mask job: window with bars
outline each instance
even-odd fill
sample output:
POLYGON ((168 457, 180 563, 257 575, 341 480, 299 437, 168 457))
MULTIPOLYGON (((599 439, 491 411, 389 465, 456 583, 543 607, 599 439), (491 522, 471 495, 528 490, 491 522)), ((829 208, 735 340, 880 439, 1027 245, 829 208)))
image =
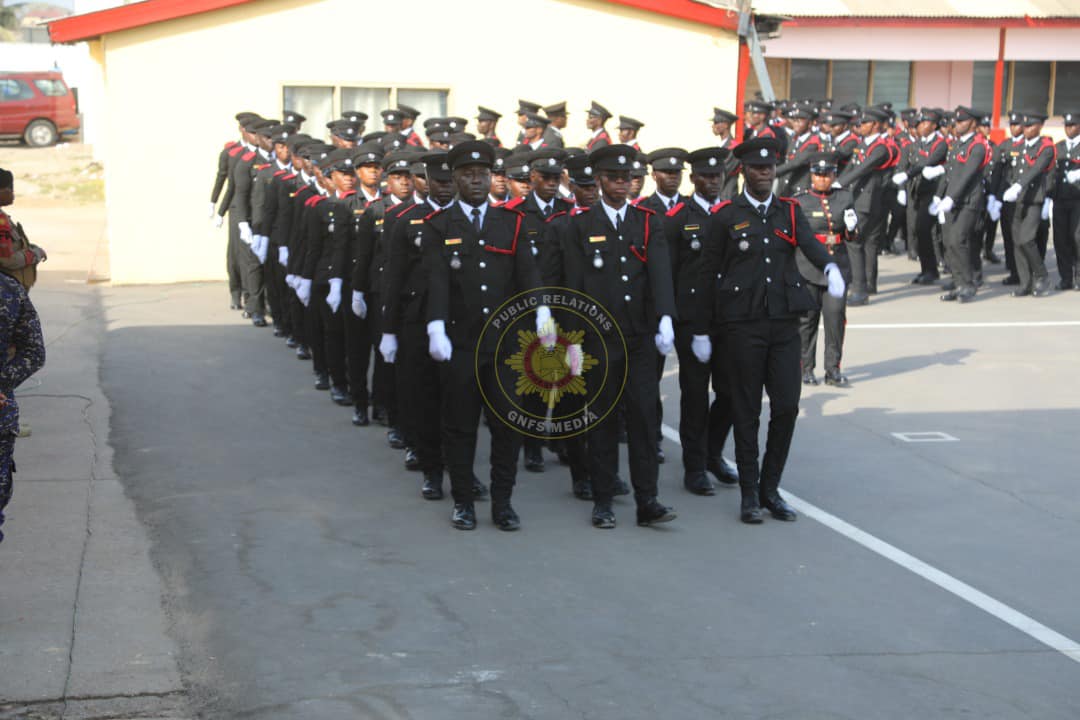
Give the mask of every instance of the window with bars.
POLYGON ((790 65, 788 98, 819 98, 832 97, 837 107, 852 102, 864 105, 891 102, 896 108, 907 106, 911 101, 911 62, 895 61, 792 59, 790 65))
POLYGON ((326 128, 326 123, 340 117, 345 111, 361 111, 369 116, 366 127, 366 133, 383 129, 379 113, 384 109, 396 107, 400 102, 421 111, 421 118, 447 115, 449 90, 445 89, 349 86, 313 85, 283 85, 283 108, 301 113, 307 118, 304 130, 314 135, 326 128))
MULTIPOLYGON (((1008 110, 1045 112, 1049 117, 1080 109, 1080 62, 1016 61, 1005 61, 1002 80, 1000 112, 1004 114, 1008 110)), ((974 67, 972 96, 974 108, 992 108, 995 61, 976 61, 974 67)))

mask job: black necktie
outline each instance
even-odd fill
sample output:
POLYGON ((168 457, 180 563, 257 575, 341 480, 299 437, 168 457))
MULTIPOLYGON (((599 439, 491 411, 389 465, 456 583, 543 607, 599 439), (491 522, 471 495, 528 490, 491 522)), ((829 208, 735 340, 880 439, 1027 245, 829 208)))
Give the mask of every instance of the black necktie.
POLYGON ((760 204, 758 207, 759 214, 762 219, 765 220, 767 215, 768 206, 764 204, 760 204))
POLYGON ((674 200, 669 200, 667 204, 667 210, 672 210, 675 204, 674 200))
POLYGON ((481 230, 481 216, 479 208, 473 208, 471 212, 473 224, 478 234, 481 230))
POLYGON ((621 215, 617 213, 615 219, 615 229, 617 233, 621 232, 621 228, 622 220, 621 215))
POLYGON ((550 205, 545 205, 542 212, 545 218, 550 216, 552 212, 552 206, 550 205))

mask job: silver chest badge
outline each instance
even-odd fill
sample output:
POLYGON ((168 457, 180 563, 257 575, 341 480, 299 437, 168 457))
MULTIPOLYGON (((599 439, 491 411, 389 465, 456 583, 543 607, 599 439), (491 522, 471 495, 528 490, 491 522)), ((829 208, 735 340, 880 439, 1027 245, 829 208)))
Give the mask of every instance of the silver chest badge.
POLYGON ((738 245, 740 251, 747 251, 749 248, 749 242, 745 240, 741 240, 738 245))
POLYGON ((697 251, 701 249, 701 243, 696 237, 691 241, 690 246, 692 250, 697 251))
POLYGON ((455 254, 450 261, 450 268, 457 270, 461 268, 461 261, 459 257, 455 254))
POLYGON ((603 258, 601 256, 598 250, 593 259, 593 266, 598 269, 602 268, 604 264, 603 258))
POLYGON ((414 244, 417 248, 421 247, 422 243, 422 234, 418 233, 414 240, 414 244))
POLYGON ((333 233, 334 231, 335 226, 333 221, 331 221, 328 226, 328 232, 333 233))

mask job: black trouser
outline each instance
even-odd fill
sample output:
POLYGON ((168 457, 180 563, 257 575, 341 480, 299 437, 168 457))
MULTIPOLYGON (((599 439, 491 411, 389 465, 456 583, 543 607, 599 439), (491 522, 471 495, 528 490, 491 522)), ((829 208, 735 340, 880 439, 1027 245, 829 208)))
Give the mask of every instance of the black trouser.
POLYGON ((849 242, 848 247, 853 277, 852 292, 861 294, 876 292, 878 271, 878 252, 885 230, 884 225, 888 215, 883 211, 879 198, 875 198, 867 212, 859 212, 859 240, 849 242))
POLYGON ((373 346, 370 329, 372 313, 378 311, 372 305, 368 305, 368 314, 366 318, 360 318, 352 312, 351 303, 352 289, 347 292, 343 291, 343 311, 345 315, 345 326, 347 374, 351 397, 356 408, 366 409, 369 405, 368 374, 373 346))
POLYGON ((827 372, 839 372, 841 361, 846 322, 846 297, 836 298, 829 294, 826 287, 807 282, 807 288, 816 301, 820 309, 809 311, 800 319, 800 327, 802 362, 802 370, 812 372, 816 366, 816 354, 819 322, 823 318, 825 333, 824 366, 827 372))
POLYGON ((897 236, 902 234, 907 244, 905 207, 898 204, 898 188, 892 183, 890 177, 888 186, 883 193, 883 203, 886 215, 886 227, 884 237, 883 248, 891 252, 897 236))
POLYGON ((1047 277, 1047 272, 1038 247, 1038 238, 1042 223, 1041 216, 1042 204, 1012 203, 1016 206, 1012 219, 1012 231, 1017 270, 1020 281, 1019 285, 1021 289, 1032 290, 1034 283, 1047 277))
POLYGON ((1053 244, 1055 251, 1057 265, 1061 281, 1067 286, 1075 286, 1075 281, 1080 272, 1080 265, 1077 260, 1080 256, 1080 202, 1056 202, 1053 211, 1053 244))
POLYGON ((957 289, 975 289, 975 271, 972 258, 972 252, 979 258, 979 248, 975 242, 975 227, 977 212, 973 206, 961 206, 946 214, 946 222, 943 227, 943 238, 946 255, 946 262, 949 266, 957 289))
MULTIPOLYGON (((450 477, 452 497, 455 503, 468 503, 473 501, 473 472, 482 399, 478 379, 484 383, 484 393, 490 398, 501 392, 496 381, 495 357, 493 353, 481 353, 478 358, 472 343, 464 346, 454 346, 450 360, 439 364, 442 395, 442 440, 443 454, 450 477)), ((510 500, 515 482, 522 435, 496 417, 489 415, 490 445, 490 490, 492 503, 506 502, 510 500)))
POLYGON ((289 319, 289 314, 286 308, 287 298, 287 293, 292 291, 285 284, 285 268, 278 262, 278 245, 270 242, 264 273, 267 306, 273 319, 273 326, 287 335, 291 333, 291 325, 289 319))
MULTIPOLYGON (((1050 231, 1050 220, 1040 220, 1036 236, 1036 244, 1040 257, 1044 262, 1049 243, 1050 231)), ((1041 217, 1041 205, 1040 207, 1040 219, 1041 217)))
POLYGON ((239 265, 241 274, 241 282, 244 295, 244 310, 252 316, 265 314, 265 291, 263 266, 251 248, 244 241, 239 241, 237 252, 237 261, 239 265))
POLYGON ((693 333, 688 325, 680 324, 675 331, 675 345, 679 361, 680 415, 679 431, 684 472, 705 472, 707 458, 721 458, 726 439, 732 425, 731 392, 725 365, 725 351, 723 334, 711 334, 712 354, 709 363, 699 362, 692 350, 693 333), (709 399, 710 380, 716 395, 710 406, 709 399))
MULTIPOLYGON (((318 328, 311 338, 313 357, 317 357, 316 346, 320 346, 324 354, 325 370, 329 375, 333 387, 343 390, 348 388, 346 366, 344 312, 345 307, 341 306, 334 313, 326 302, 326 297, 329 292, 329 283, 313 284, 310 303, 318 320, 318 328), (321 336, 321 344, 316 334, 321 336)), ((316 359, 316 372, 320 365, 316 359)))
POLYGON ((386 363, 381 354, 377 350, 381 337, 383 325, 382 306, 381 296, 377 293, 364 294, 368 309, 368 324, 370 335, 370 344, 375 350, 371 386, 371 400, 373 405, 381 407, 385 409, 389 426, 397 428, 396 382, 393 365, 386 363))
POLYGON ((1006 267, 1010 276, 1017 277, 1018 275, 1016 260, 1016 255, 1013 234, 1013 220, 1017 204, 1015 203, 1004 203, 1002 207, 1000 221, 1000 226, 1003 238, 1003 243, 1006 267))
MULTIPOLYGON (((658 394, 656 367, 659 356, 652 335, 626 335, 625 354, 622 343, 608 338, 605 350, 586 347, 586 352, 596 357, 603 357, 605 351, 609 359, 608 380, 593 403, 598 408, 610 408, 617 393, 622 389, 622 404, 625 408, 630 472, 635 498, 639 504, 657 496, 658 460, 656 450, 656 405, 658 394), (620 384, 625 372, 626 376, 625 387, 620 384)), ((616 410, 611 413, 588 432, 589 473, 592 483, 594 498, 600 502, 610 502, 613 497, 618 466, 618 427, 616 410)))
POLYGON ((984 254, 988 257, 992 254, 995 246, 998 227, 998 221, 991 220, 987 213, 984 217, 982 242, 984 254))
POLYGON ((230 211, 228 225, 228 235, 226 251, 226 267, 230 294, 232 303, 237 306, 241 306, 243 301, 242 295, 243 287, 241 266, 238 259, 239 251, 245 245, 240 238, 239 224, 233 220, 230 211))
POLYGON ((300 301, 292 287, 286 286, 286 309, 289 316, 292 337, 301 346, 310 347, 307 313, 306 309, 300 301))
POLYGON ((929 213, 929 208, 933 196, 929 194, 910 196, 908 206, 908 215, 909 231, 913 237, 920 266, 920 274, 935 278, 939 276, 937 257, 934 247, 934 227, 937 222, 937 218, 929 213))
POLYGON ((658 384, 657 405, 657 431, 656 438, 658 446, 662 439, 663 435, 662 431, 663 417, 663 402, 659 392, 659 384, 663 378, 666 361, 666 355, 658 355, 656 379, 658 384))
POLYGON ((725 348, 732 391, 733 425, 740 485, 750 491, 757 485, 760 477, 760 491, 764 495, 778 487, 786 461, 797 417, 801 390, 799 318, 751 320, 727 323, 725 327, 725 348), (769 394, 770 416, 765 454, 759 470, 759 452, 758 437, 763 389, 769 394))
POLYGON ((403 325, 398 338, 398 349, 394 364, 399 412, 399 428, 404 434, 409 445, 415 449, 423 473, 443 473, 443 463, 440 437, 441 429, 441 397, 440 368, 430 357, 425 323, 408 323, 403 325))

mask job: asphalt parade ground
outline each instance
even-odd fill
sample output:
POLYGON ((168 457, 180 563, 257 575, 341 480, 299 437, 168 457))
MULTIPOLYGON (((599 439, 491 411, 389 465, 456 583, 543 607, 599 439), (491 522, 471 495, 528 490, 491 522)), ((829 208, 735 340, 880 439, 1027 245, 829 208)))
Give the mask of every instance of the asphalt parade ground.
MULTIPOLYGON (((520 533, 500 533, 491 526, 486 502, 478 505, 479 529, 468 534, 450 528, 451 501, 423 501, 419 474, 407 472, 381 427, 355 428, 283 342, 230 313, 224 284, 77 289, 87 317, 98 317, 101 402, 107 406, 107 455, 117 486, 98 484, 94 539, 74 538, 91 552, 114 531, 125 549, 73 565, 95 592, 83 601, 84 622, 111 629, 87 633, 74 652, 58 640, 58 674, 79 681, 79 655, 100 646, 99 674, 85 673, 83 695, 171 698, 153 717, 293 719, 616 718, 953 718, 1074 720, 1080 713, 1080 515, 1077 430, 1080 426, 1080 292, 1058 293, 1046 299, 1009 299, 994 265, 990 284, 972 305, 941 304, 934 290, 908 286, 916 266, 902 257, 883 259, 881 292, 868 307, 850 309, 844 368, 850 388, 807 387, 783 486, 801 516, 796 523, 739 524, 737 490, 723 487, 707 499, 684 492, 677 440, 678 390, 674 356, 663 381, 666 464, 661 466, 661 499, 677 508, 678 520, 660 528, 635 527, 632 500, 616 502, 617 529, 598 532, 589 523, 590 504, 572 498, 568 471, 549 453, 544 474, 520 472, 513 502, 524 524, 520 533)), ((16 448, 20 468, 0 578, 27 580, 21 593, 0 579, 1 626, 23 642, 0 650, 0 698, 31 700, 16 689, 40 689, 32 627, 13 623, 11 606, 57 598, 35 582, 34 552, 50 550, 48 514, 68 500, 81 512, 84 493, 50 498, 64 483, 41 482, 38 454, 63 443, 63 421, 47 421, 46 398, 22 403, 36 431, 16 448), (12 688, 15 661, 25 668, 23 685, 12 688)), ((58 637, 71 631, 71 607, 57 600, 58 637)), ((482 431, 477 473, 486 477, 487 433, 482 431)), ((29 703, 4 715, 31 718, 29 703)), ((74 400, 67 421, 82 423, 74 400)), ((40 394, 60 380, 44 375, 40 394)), ((41 687, 38 704, 59 693, 41 687)))

